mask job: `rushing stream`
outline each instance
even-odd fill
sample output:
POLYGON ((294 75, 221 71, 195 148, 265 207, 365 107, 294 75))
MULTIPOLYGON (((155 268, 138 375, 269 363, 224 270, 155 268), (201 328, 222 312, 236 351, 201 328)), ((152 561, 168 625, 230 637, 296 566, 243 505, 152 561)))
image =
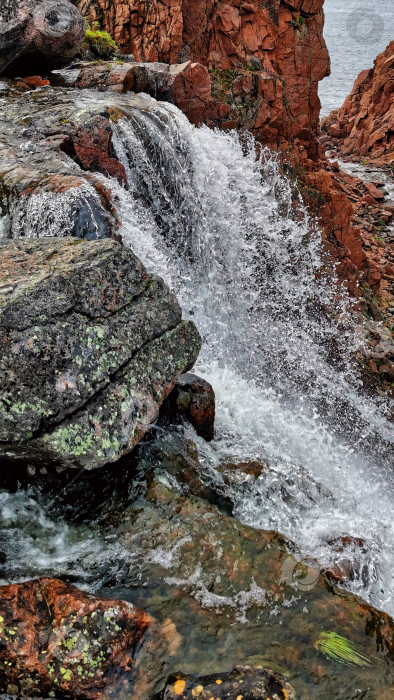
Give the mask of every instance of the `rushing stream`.
MULTIPOLYGON (((235 517, 256 528, 278 530, 294 541, 303 555, 326 567, 334 565, 339 553, 332 543, 348 536, 364 541, 345 554, 351 561, 352 575, 346 585, 376 606, 394 615, 393 567, 394 563, 393 485, 393 427, 385 418, 386 401, 367 398, 352 359, 363 337, 347 308, 345 292, 338 296, 333 270, 325 271, 319 231, 299 205, 295 208, 290 185, 280 174, 275 157, 265 150, 258 156, 252 138, 241 144, 236 134, 194 128, 176 108, 141 97, 141 110, 134 110, 132 120, 122 119, 116 127, 115 150, 127 170, 128 190, 109 180, 124 243, 130 246, 149 269, 163 276, 177 294, 186 317, 194 320, 204 340, 196 371, 214 386, 217 402, 216 439, 208 445, 185 426, 186 436, 196 443, 207 480, 233 500, 235 517), (220 463, 249 460, 269 463, 257 480, 224 484, 220 463)), ((0 512, 6 527, 0 535, 6 552, 12 531, 12 568, 5 577, 15 579, 40 573, 62 575, 99 591, 102 581, 134 562, 121 539, 106 538, 103 529, 66 523, 47 512, 36 493, 22 491, 16 494, 0 493, 0 512)), ((60 219, 68 209, 63 203, 60 219)))

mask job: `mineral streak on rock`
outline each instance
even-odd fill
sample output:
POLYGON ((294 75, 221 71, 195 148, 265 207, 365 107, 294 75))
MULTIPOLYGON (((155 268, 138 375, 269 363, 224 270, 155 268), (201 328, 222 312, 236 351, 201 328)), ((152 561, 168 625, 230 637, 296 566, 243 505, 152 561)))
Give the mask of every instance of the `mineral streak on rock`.
POLYGON ((19 697, 68 693, 75 698, 93 699, 103 697, 102 693, 108 690, 114 691, 125 675, 132 677, 136 651, 141 645, 142 639, 154 620, 133 605, 123 601, 100 598, 87 594, 58 580, 42 578, 23 583, 0 587, 0 693, 10 692, 19 697))
POLYGON ((0 399, 0 453, 11 458, 19 456, 90 469, 115 460, 132 449, 145 433, 157 416, 160 405, 172 389, 179 375, 193 365, 200 348, 200 339, 193 323, 181 322, 181 311, 175 297, 160 278, 148 275, 134 254, 113 241, 83 242, 68 238, 27 241, 6 244, 1 251, 0 284, 0 379, 2 389, 0 399))
POLYGON ((83 19, 79 11, 66 0, 9 0, 2 0, 0 10, 0 74, 12 65, 14 61, 18 60, 18 67, 25 68, 25 74, 30 68, 32 59, 39 57, 45 59, 46 63, 66 63, 76 54, 85 35, 85 27, 83 19))

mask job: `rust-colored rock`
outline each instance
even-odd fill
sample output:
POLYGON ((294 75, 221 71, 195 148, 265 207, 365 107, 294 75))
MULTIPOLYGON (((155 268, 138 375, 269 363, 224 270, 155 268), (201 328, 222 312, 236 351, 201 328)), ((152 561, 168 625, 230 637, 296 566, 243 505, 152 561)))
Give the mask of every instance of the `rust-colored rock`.
POLYGON ((356 80, 352 91, 341 108, 331 113, 322 123, 322 128, 329 135, 331 144, 344 156, 351 156, 357 159, 367 159, 378 164, 392 163, 394 155, 394 41, 392 41, 383 53, 379 54, 374 63, 374 68, 362 71, 356 80))
POLYGON ((153 619, 129 603, 95 597, 57 580, 42 578, 24 583, 0 587, 0 692, 29 697, 51 693, 62 695, 68 693, 75 698, 92 699, 101 697, 104 690, 115 690, 125 675, 132 678, 135 661, 134 655, 153 619))
POLYGON ((112 146, 112 128, 108 119, 97 114, 91 121, 83 123, 76 131, 72 138, 72 145, 74 149, 77 163, 85 170, 99 172, 117 178, 121 184, 126 184, 126 173, 124 167, 117 158, 114 157, 112 146))
POLYGON ((48 86, 50 85, 50 81, 46 79, 44 79, 40 76, 29 76, 24 78, 24 82, 28 84, 30 86, 35 88, 48 86))

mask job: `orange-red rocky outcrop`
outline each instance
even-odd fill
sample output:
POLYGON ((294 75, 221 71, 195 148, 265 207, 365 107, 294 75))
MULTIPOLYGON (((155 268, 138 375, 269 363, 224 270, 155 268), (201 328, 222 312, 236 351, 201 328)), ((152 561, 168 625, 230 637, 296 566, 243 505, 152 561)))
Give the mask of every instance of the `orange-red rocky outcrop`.
POLYGON ((378 165, 391 164, 394 159, 394 40, 376 59, 373 68, 362 71, 356 80, 351 92, 340 109, 332 112, 322 123, 322 129, 329 136, 325 143, 335 148, 341 155, 365 159, 378 165))
POLYGON ((228 0, 222 3, 215 0, 153 0, 148 4, 142 0, 73 0, 83 14, 98 22, 115 37, 123 53, 133 53, 137 61, 145 62, 182 63, 189 60, 221 72, 243 69, 245 74, 237 87, 240 95, 244 94, 246 100, 253 97, 256 116, 252 128, 260 140, 276 145, 282 141, 297 137, 309 144, 318 126, 320 104, 317 91, 319 81, 329 73, 329 56, 323 37, 323 0, 228 0))

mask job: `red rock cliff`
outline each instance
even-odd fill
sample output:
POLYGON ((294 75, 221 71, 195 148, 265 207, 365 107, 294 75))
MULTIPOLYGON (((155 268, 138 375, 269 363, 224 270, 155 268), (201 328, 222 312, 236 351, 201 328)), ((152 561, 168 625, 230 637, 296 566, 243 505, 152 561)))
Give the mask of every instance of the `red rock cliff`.
POLYGON ((152 0, 149 4, 142 0, 73 0, 83 14, 98 22, 113 35, 124 53, 133 53, 137 61, 176 63, 188 60, 201 63, 219 73, 243 68, 247 78, 236 88, 245 101, 248 97, 258 101, 251 127, 261 141, 277 145, 279 141, 299 138, 309 145, 317 132, 320 107, 318 95, 318 83, 329 71, 329 57, 323 37, 323 0, 229 0, 222 2, 215 0, 152 0))
POLYGON ((394 41, 392 41, 383 53, 378 56, 374 63, 373 68, 362 71, 358 77, 350 94, 341 109, 333 112, 323 121, 322 127, 331 138, 333 144, 342 155, 372 160, 380 164, 391 163, 394 157, 394 41))

